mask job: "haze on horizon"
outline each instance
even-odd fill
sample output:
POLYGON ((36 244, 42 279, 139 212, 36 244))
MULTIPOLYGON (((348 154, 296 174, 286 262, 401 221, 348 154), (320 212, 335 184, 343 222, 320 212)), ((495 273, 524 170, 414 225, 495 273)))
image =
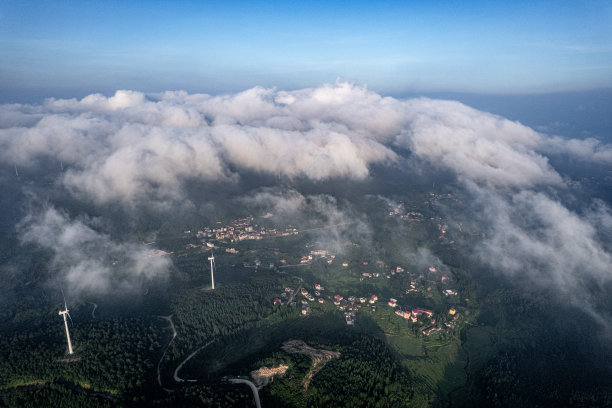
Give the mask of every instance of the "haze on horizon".
POLYGON ((257 86, 291 90, 333 83, 338 78, 361 85, 384 95, 430 94, 444 92, 488 94, 537 94, 612 88, 612 4, 606 1, 571 1, 469 2, 343 2, 210 2, 184 1, 176 3, 131 1, 89 2, 37 2, 25 0, 0 3, 0 102, 39 102, 48 97, 81 97, 98 92, 110 96, 120 88, 148 93, 178 90, 216 94, 237 92, 257 86))

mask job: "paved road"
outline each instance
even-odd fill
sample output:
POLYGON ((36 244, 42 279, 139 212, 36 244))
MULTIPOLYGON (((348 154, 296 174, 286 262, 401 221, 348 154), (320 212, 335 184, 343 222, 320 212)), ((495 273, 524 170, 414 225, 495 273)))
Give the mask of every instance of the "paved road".
POLYGON ((170 316, 158 316, 158 317, 168 321, 170 324, 173 334, 172 338, 164 350, 164 351, 158 363, 157 368, 157 375, 158 383, 164 390, 168 392, 172 392, 173 391, 165 388, 164 388, 161 381, 160 366, 164 358, 167 351, 167 350, 176 337, 177 333, 174 325, 172 319, 172 315, 168 315, 170 316))
POLYGON ((301 289, 303 285, 303 279, 299 277, 295 276, 292 276, 295 278, 299 280, 300 281, 300 285, 298 287, 295 292, 292 293, 287 303, 288 304, 290 304, 293 300, 294 298, 301 289))
POLYGON ((178 375, 179 372, 183 365, 192 358, 200 351, 208 346, 213 343, 217 339, 213 339, 193 352, 182 362, 177 367, 174 372, 174 376, 173 377, 176 382, 194 382, 198 381, 193 379, 187 380, 181 379, 178 375))
POLYGON ((238 383, 243 383, 249 385, 253 392, 256 405, 257 408, 261 408, 260 400, 259 397, 258 390, 255 385, 255 384, 248 380, 235 378, 229 378, 228 381, 235 384, 238 383))

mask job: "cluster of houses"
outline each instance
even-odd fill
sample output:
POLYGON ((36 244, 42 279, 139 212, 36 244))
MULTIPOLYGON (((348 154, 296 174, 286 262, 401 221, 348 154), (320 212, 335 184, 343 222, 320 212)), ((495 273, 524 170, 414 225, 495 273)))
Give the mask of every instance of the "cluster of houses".
MULTIPOLYGON (((298 288, 300 293, 304 298, 300 300, 301 308, 301 315, 308 316, 311 312, 310 305, 312 302, 325 303, 325 298, 330 299, 333 303, 340 311, 344 312, 345 320, 348 325, 354 325, 356 312, 360 310, 363 304, 369 304, 374 313, 376 310, 376 304, 379 299, 377 295, 371 295, 368 297, 361 297, 349 296, 346 298, 339 294, 323 296, 321 292, 325 289, 319 284, 314 284, 314 293, 311 294, 306 288, 298 288)), ((443 329, 445 325, 448 330, 453 330, 458 321, 460 316, 453 307, 449 310, 449 314, 453 316, 452 320, 444 323, 444 325, 437 324, 432 310, 421 307, 417 307, 410 309, 402 309, 398 304, 396 299, 390 298, 387 304, 391 307, 396 308, 395 314, 414 323, 418 322, 420 316, 426 316, 429 320, 431 324, 420 329, 423 334, 428 336, 443 329)), ((278 297, 274 299, 274 305, 280 304, 284 301, 293 304, 291 300, 298 290, 294 293, 292 288, 285 288, 285 291, 278 297)))
POLYGON ((302 256, 300 260, 300 264, 310 264, 313 260, 318 259, 326 259, 328 264, 332 264, 334 259, 335 259, 335 255, 332 254, 328 251, 324 249, 316 249, 310 251, 308 255, 302 256))
MULTIPOLYGON (((337 306, 340 311, 344 312, 345 320, 348 325, 354 325, 356 312, 361 308, 361 305, 357 303, 357 299, 353 296, 349 296, 346 300, 342 295, 336 294, 333 298, 333 302, 335 306, 337 306)), ((359 298, 359 303, 364 303, 365 298, 359 298)))
MULTIPOLYGON (((433 317, 433 311, 423 308, 419 307, 411 310, 403 310, 399 309, 395 311, 395 314, 405 319, 409 319, 416 324, 419 316, 424 315, 430 318, 433 324, 436 321, 433 317)), ((396 307, 397 305, 395 299, 391 299, 389 302, 389 306, 396 307)))
POLYGON ((386 276, 387 279, 390 279, 393 275, 402 273, 406 272, 406 270, 400 266, 396 266, 395 268, 390 268, 389 272, 386 276))
POLYGON ((448 236, 447 235, 448 227, 447 225, 442 223, 438 223, 437 226, 439 232, 438 239, 441 244, 454 244, 455 240, 449 240, 448 236))
MULTIPOLYGON (((428 336, 443 329, 442 325, 436 323, 433 311, 422 307, 418 307, 410 310, 398 308, 395 312, 396 315, 410 320, 414 323, 417 323, 419 316, 427 316, 430 320, 431 324, 429 326, 423 327, 419 330, 425 335, 428 336)), ((461 315, 454 308, 450 308, 448 314, 453 316, 452 320, 444 323, 444 325, 449 331, 454 329, 461 315)), ((388 303, 390 307, 397 307, 397 300, 391 298, 388 303)))
MULTIPOLYGON (((301 314, 307 316, 311 314, 310 303, 317 302, 323 304, 327 299, 332 301, 335 306, 337 306, 340 311, 344 312, 346 323, 349 325, 354 325, 356 312, 361 308, 361 304, 369 303, 372 311, 376 311, 375 305, 378 300, 378 295, 372 295, 368 297, 357 298, 354 296, 350 296, 345 299, 342 295, 336 294, 334 296, 328 295, 323 295, 324 287, 319 284, 314 284, 314 292, 312 295, 306 288, 302 288, 298 291, 304 298, 300 300, 301 308, 301 314)), ((293 289, 287 287, 282 294, 274 299, 274 305, 285 303, 293 304, 293 289)), ((294 294, 298 293, 297 289, 294 294)))
POLYGON ((363 304, 369 304, 372 312, 376 312, 376 304, 379 300, 378 296, 373 294, 367 297, 361 297, 349 296, 345 299, 342 295, 337 294, 333 296, 333 302, 335 306, 337 306, 340 311, 344 312, 347 324, 352 325, 354 324, 356 312, 360 310, 363 304))
MULTIPOLYGON (((424 281, 425 277, 424 274, 416 275, 407 271, 403 267, 398 265, 398 266, 390 268, 385 276, 387 279, 391 279, 394 275, 399 274, 407 273, 410 277, 414 277, 414 280, 411 280, 409 286, 404 290, 406 294, 424 292, 428 292, 432 290, 432 287, 423 287, 418 283, 419 279, 424 281)), ((366 279, 377 278, 381 276, 381 274, 377 272, 363 272, 360 277, 360 281, 364 281, 366 279)), ((458 296, 458 290, 448 288, 441 289, 441 293, 446 296, 458 296)), ((440 281, 445 284, 447 284, 451 281, 451 277, 444 274, 440 274, 440 281)), ((428 272, 433 274, 440 273, 436 266, 431 265, 427 269, 428 272)), ((407 312, 406 318, 413 318, 413 322, 415 316, 411 315, 411 312, 407 312)), ((394 304, 393 299, 388 303, 393 306, 394 304)))
POLYGON ((440 238, 444 238, 444 236, 447 232, 448 228, 449 227, 445 224, 438 223, 437 226, 438 229, 440 234, 439 237, 440 238))
MULTIPOLYGON (((402 267, 398 265, 398 266, 390 268, 388 273, 385 275, 387 279, 390 279, 392 276, 406 272, 406 270, 402 267)), ((381 276, 382 275, 378 272, 363 272, 360 277, 360 281, 362 281, 366 278, 377 278, 381 276)), ((364 261, 362 264, 367 265, 367 261, 364 261)), ((383 265, 379 265, 380 267, 384 267, 384 263, 383 265)), ((435 272, 435 267, 434 270, 435 272)))
POLYGON ((454 308, 449 309, 449 314, 453 317, 451 321, 445 323, 445 326, 450 330, 454 329, 458 321, 461 316, 454 308))
POLYGON ((294 304, 293 297, 297 294, 299 289, 300 294, 305 298, 300 301, 301 305, 302 305, 301 312, 302 315, 310 315, 310 302, 324 303, 325 300, 321 293, 324 289, 320 284, 315 284, 314 296, 308 292, 308 290, 302 287, 301 289, 299 288, 294 293, 292 288, 286 287, 283 293, 281 293, 280 297, 276 297, 273 302, 274 305, 281 304, 285 301, 287 303, 291 305, 294 304))
MULTIPOLYGON (((417 281, 419 279, 414 279, 416 280, 411 280, 409 286, 405 290, 405 294, 416 293, 422 291, 417 281)), ((389 272, 386 276, 389 279, 394 275, 398 273, 402 273, 406 271, 400 266, 394 267, 396 268, 391 268, 389 272)), ((454 289, 450 289, 446 288, 448 289, 443 289, 441 293, 447 296, 458 296, 458 291, 454 289)), ((448 275, 442 274, 440 278, 442 283, 448 284, 451 279, 448 275)), ((371 273, 362 273, 362 277, 360 279, 361 281, 365 277, 369 278, 377 276, 379 274, 371 273)), ((429 266, 427 270, 431 273, 436 273, 438 269, 434 266, 429 266)), ((424 275, 420 275, 419 278, 424 279, 424 275)), ((427 287, 427 291, 431 291, 431 287, 427 287)))
POLYGON ((310 306, 309 302, 314 302, 316 301, 321 304, 325 302, 324 298, 322 297, 321 292, 325 289, 319 284, 315 284, 314 289, 315 287, 314 296, 308 292, 305 288, 301 288, 300 294, 306 298, 301 300, 302 306, 301 315, 310 315, 310 306))
POLYGON ((430 191, 428 201, 425 201, 425 204, 432 204, 442 199, 453 199, 453 198, 452 194, 448 193, 449 194, 438 194, 431 192, 430 191))
POLYGON ((394 216, 403 214, 404 212, 404 203, 402 202, 398 202, 394 207, 392 206, 391 210, 390 210, 388 215, 390 216, 394 216))
POLYGON ((298 234, 298 230, 294 227, 289 227, 283 230, 272 228, 267 228, 254 224, 252 216, 241 218, 234 220, 229 226, 207 227, 198 231, 196 235, 203 243, 210 247, 214 247, 213 241, 228 241, 232 243, 239 242, 245 240, 259 240, 265 237, 281 237, 298 234))
POLYGON ((406 220, 418 222, 423 220, 423 214, 419 212, 415 211, 406 211, 405 206, 403 202, 399 202, 390 208, 388 215, 392 217, 399 216, 402 220, 406 220))

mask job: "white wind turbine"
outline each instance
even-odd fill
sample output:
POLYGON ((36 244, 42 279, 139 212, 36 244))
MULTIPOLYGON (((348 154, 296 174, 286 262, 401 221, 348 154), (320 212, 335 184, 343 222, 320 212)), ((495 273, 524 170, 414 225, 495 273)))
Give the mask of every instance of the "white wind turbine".
POLYGON ((68 354, 73 354, 73 351, 70 337, 69 332, 66 316, 68 316, 72 322, 67 306, 64 294, 62 289, 62 293, 64 300, 65 307, 63 311, 59 311, 59 315, 62 315, 64 320, 66 334, 68 346, 68 354))
POLYGON ((207 258, 210 261, 211 273, 212 289, 214 290, 214 252, 213 254, 211 250, 211 256, 207 258))

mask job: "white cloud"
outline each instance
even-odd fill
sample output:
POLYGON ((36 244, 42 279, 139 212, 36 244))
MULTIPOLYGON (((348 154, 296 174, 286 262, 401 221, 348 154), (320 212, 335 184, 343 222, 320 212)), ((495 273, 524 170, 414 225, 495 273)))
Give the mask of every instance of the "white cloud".
POLYGON ((183 197, 182 184, 186 179, 196 179, 211 180, 230 179, 210 139, 200 137, 183 129, 164 129, 156 127, 150 128, 140 124, 130 124, 124 126, 106 139, 106 154, 97 155, 92 151, 86 163, 81 163, 82 167, 71 168, 65 175, 63 179, 64 184, 76 193, 86 193, 97 202, 116 201, 130 203, 146 200, 162 201, 167 200, 179 200, 183 197))
POLYGON ((175 200, 184 196, 184 182, 191 179, 236 181, 244 171, 318 180, 342 177, 359 180, 369 177, 372 164, 395 162, 398 156, 392 150, 396 145, 410 149, 415 156, 470 180, 492 187, 526 188, 546 184, 562 184, 561 177, 550 165, 541 150, 565 150, 585 159, 593 152, 598 160, 610 161, 610 147, 594 141, 569 141, 547 137, 515 122, 470 108, 457 102, 416 99, 403 101, 381 96, 362 87, 341 83, 288 92, 261 88, 254 88, 237 94, 217 96, 169 92, 147 98, 144 94, 132 91, 118 91, 110 98, 96 93, 80 100, 47 100, 42 106, 8 105, 0 107, 0 143, 2 159, 22 166, 35 165, 37 157, 52 157, 71 166, 62 181, 76 194, 90 196, 95 203, 119 201, 131 205, 135 202, 175 200))
POLYGON ((603 325, 612 328, 609 324, 610 313, 596 312, 599 301, 591 295, 604 290, 612 281, 612 255, 600 240, 599 234, 610 236, 612 232, 612 216, 609 209, 601 202, 593 209, 586 209, 582 215, 570 210, 559 201, 543 193, 526 190, 507 196, 471 185, 471 189, 474 194, 474 200, 483 208, 482 219, 487 225, 487 238, 476 248, 476 252, 482 261, 507 274, 520 283, 534 284, 556 292, 593 316, 603 325))
POLYGON ((306 198, 301 194, 295 190, 291 189, 264 188, 249 195, 241 197, 240 201, 249 208, 263 214, 269 212, 277 217, 294 217, 306 209, 306 198))
POLYGON ((487 212, 491 221, 492 235, 485 244, 486 259, 515 274, 533 274, 536 279, 565 289, 576 286, 574 281, 583 277, 591 277, 598 281, 612 279, 612 258, 598 242, 596 236, 597 230, 588 220, 569 210, 559 202, 554 200, 543 194, 530 191, 523 191, 514 195, 508 201, 500 196, 492 197, 488 191, 486 197, 480 198, 488 200, 487 212))
POLYGON ((584 161, 597 163, 612 164, 612 145, 605 144, 594 138, 588 138, 583 140, 573 139, 569 140, 556 136, 547 138, 543 143, 543 147, 548 153, 557 154, 566 154, 584 161))
POLYGON ((143 285, 151 279, 166 276, 172 261, 166 256, 153 256, 152 248, 134 243, 116 242, 108 235, 97 231, 95 227, 96 220, 88 219, 72 220, 64 213, 53 208, 49 208, 40 213, 26 217, 19 225, 22 241, 36 244, 53 252, 51 268, 57 272, 66 288, 73 293, 99 293, 106 294, 141 290, 143 285))
POLYGON ((494 115, 475 110, 457 102, 421 99, 408 101, 410 127, 398 137, 398 143, 410 148, 418 156, 442 168, 450 169, 460 176, 491 187, 528 187, 540 184, 561 184, 561 177, 548 163, 547 158, 536 152, 543 136, 529 128, 494 115))
POLYGON ((270 212, 276 221, 307 227, 308 233, 315 236, 315 240, 324 247, 336 253, 344 252, 347 242, 366 244, 371 243, 371 231, 362 214, 355 211, 351 203, 345 202, 327 194, 303 195, 294 189, 264 188, 249 195, 241 197, 240 201, 248 208, 262 214, 270 212))

